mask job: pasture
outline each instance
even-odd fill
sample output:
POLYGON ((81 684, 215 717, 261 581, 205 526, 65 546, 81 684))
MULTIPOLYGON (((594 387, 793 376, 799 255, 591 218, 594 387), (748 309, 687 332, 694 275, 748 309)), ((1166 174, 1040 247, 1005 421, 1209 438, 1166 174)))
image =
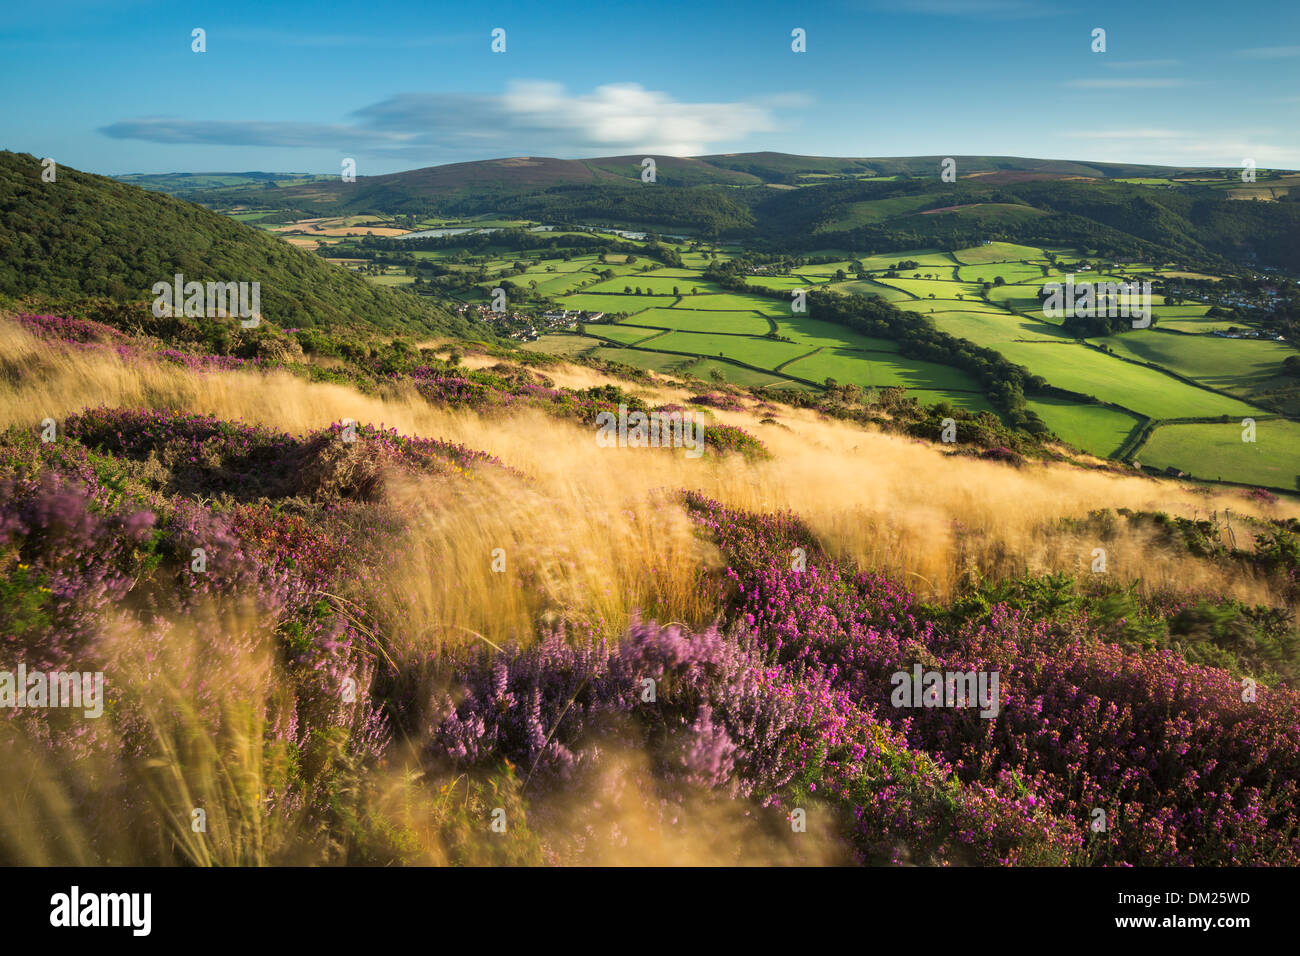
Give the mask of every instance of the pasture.
POLYGON ((702 332, 717 332, 761 336, 766 335, 770 330, 769 320, 755 313, 744 311, 709 311, 680 308, 652 309, 636 314, 634 321, 636 325, 653 326, 683 331, 702 332))
POLYGON ((1280 419, 1256 422, 1255 442, 1243 441, 1243 429, 1239 422, 1220 424, 1172 424, 1158 427, 1139 451, 1137 457, 1143 464, 1159 468, 1174 467, 1198 478, 1258 484, 1293 491, 1300 487, 1300 423, 1280 419))
POLYGON ((1259 411, 1244 402, 1187 384, 1161 372, 1107 355, 1081 344, 1066 342, 1061 344, 1008 342, 999 345, 997 349, 1011 361, 1021 365, 1058 387, 1111 402, 1152 418, 1211 417, 1221 415, 1257 415, 1259 411))
POLYGON ((1027 405, 1063 440, 1081 449, 1102 457, 1109 457, 1118 452, 1140 421, 1137 416, 1100 405, 1087 405, 1056 398, 1044 397, 1027 400, 1027 405))

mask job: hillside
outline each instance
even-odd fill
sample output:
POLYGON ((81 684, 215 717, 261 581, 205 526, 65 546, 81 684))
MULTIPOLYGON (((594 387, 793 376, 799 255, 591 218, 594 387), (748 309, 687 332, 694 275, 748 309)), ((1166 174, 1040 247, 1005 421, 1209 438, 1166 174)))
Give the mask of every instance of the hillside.
MULTIPOLYGON (((957 156, 957 181, 945 184, 937 175, 942 157, 838 158, 753 153, 684 158, 657 156, 654 188, 640 181, 641 157, 623 156, 578 160, 521 157, 437 166, 343 182, 335 180, 287 181, 273 190, 261 182, 185 193, 215 209, 256 208, 276 211, 280 219, 365 214, 459 217, 502 216, 561 223, 614 225, 745 241, 794 250, 834 246, 884 252, 926 245, 957 248, 987 239, 1020 242, 1084 243, 1110 254, 1300 267, 1300 207, 1287 192, 1294 177, 1263 170, 1258 196, 1283 201, 1243 202, 1233 171, 1007 157, 957 156)), ((159 177, 158 188, 175 189, 174 179, 159 177)))
POLYGON ((107 297, 120 301, 152 298, 151 287, 180 273, 192 281, 261 282, 262 315, 281 327, 326 326, 357 323, 385 328, 404 327, 464 333, 475 328, 427 301, 368 284, 359 276, 334 266, 275 237, 198 206, 161 194, 61 165, 55 183, 42 183, 39 158, 0 150, 0 295, 16 298, 31 295, 60 298, 107 297))
POLYGON ((0 757, 21 772, 22 797, 0 801, 0 862, 194 865, 508 863, 840 863, 946 865, 1297 865, 1300 855, 1296 602, 1300 509, 1293 500, 1152 479, 1084 460, 1024 460, 839 420, 735 388, 704 395, 667 377, 620 378, 516 354, 387 349, 330 363, 331 381, 316 381, 309 364, 202 362, 93 324, 0 315, 0 350, 17 374, 0 380, 0 555, 8 572, 0 628, 29 669, 102 672, 109 704, 91 725, 53 706, 14 709, 0 725, 0 757), (622 406, 664 413, 695 409, 704 452, 593 441, 600 418, 622 406), (923 669, 972 675, 980 698, 938 707, 897 698, 897 679, 923 669), (203 807, 209 830, 199 834, 176 808, 203 807), (54 419, 58 440, 42 443, 37 418, 54 419), (788 826, 792 807, 807 810, 807 832, 788 826), (1096 831, 1094 807, 1123 824, 1096 831))

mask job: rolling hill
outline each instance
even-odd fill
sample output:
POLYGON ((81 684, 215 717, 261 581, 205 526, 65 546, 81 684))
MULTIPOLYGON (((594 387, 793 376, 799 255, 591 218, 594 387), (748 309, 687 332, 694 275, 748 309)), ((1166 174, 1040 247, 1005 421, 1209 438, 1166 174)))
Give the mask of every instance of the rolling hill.
MULTIPOLYGON (((184 194, 215 209, 255 206, 288 218, 366 214, 466 217, 497 215, 559 223, 615 225, 738 240, 793 250, 838 247, 887 251, 930 245, 953 249, 986 239, 1020 242, 1082 242, 1104 253, 1291 267, 1300 267, 1300 204, 1293 201, 1245 202, 1233 197, 1231 171, 1009 157, 957 156, 957 181, 944 183, 938 173, 943 157, 833 158, 763 152, 684 158, 657 156, 654 185, 641 182, 641 156, 620 156, 578 160, 520 157, 436 166, 344 182, 329 179, 283 180, 273 189, 263 180, 184 194)), ((175 191, 181 181, 158 176, 156 188, 175 191)))
POLYGON ((476 328, 426 300, 374 286, 358 276, 268 234, 183 200, 63 166, 58 168, 56 182, 42 182, 40 160, 30 155, 0 150, 0 295, 16 298, 34 294, 71 299, 100 296, 122 301, 152 298, 151 286, 178 273, 197 281, 261 282, 262 315, 278 325, 298 327, 362 324, 385 328, 407 327, 462 334, 476 328))

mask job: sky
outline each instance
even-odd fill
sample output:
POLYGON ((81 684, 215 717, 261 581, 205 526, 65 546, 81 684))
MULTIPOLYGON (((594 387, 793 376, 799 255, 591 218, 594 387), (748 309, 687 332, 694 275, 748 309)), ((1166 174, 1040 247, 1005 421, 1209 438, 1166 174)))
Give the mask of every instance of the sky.
POLYGON ((344 159, 354 159, 360 176, 446 163, 525 155, 567 158, 632 154, 697 155, 764 150, 822 156, 997 155, 1175 165, 1300 167, 1300 2, 1280 0, 1234 4, 1200 0, 1069 3, 1052 0, 832 0, 825 2, 549 2, 545 3, 225 0, 208 4, 175 0, 6 0, 0 19, 0 146, 96 173, 240 171, 339 173, 344 159), (195 29, 204 30, 205 52, 193 50, 195 29), (495 30, 504 31, 504 52, 492 50, 495 30), (794 52, 794 30, 803 30, 805 50, 794 52), (1104 30, 1105 52, 1093 51, 1097 29, 1104 30))

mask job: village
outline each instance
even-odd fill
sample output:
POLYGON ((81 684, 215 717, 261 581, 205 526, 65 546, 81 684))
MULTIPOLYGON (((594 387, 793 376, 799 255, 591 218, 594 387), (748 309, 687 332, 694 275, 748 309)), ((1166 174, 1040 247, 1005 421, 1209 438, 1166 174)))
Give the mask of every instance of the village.
POLYGON ((542 312, 540 315, 518 310, 497 312, 490 305, 463 303, 454 310, 461 315, 471 315, 487 323, 504 336, 523 342, 536 341, 542 334, 577 330, 580 323, 592 323, 604 321, 605 312, 560 309, 542 312))

